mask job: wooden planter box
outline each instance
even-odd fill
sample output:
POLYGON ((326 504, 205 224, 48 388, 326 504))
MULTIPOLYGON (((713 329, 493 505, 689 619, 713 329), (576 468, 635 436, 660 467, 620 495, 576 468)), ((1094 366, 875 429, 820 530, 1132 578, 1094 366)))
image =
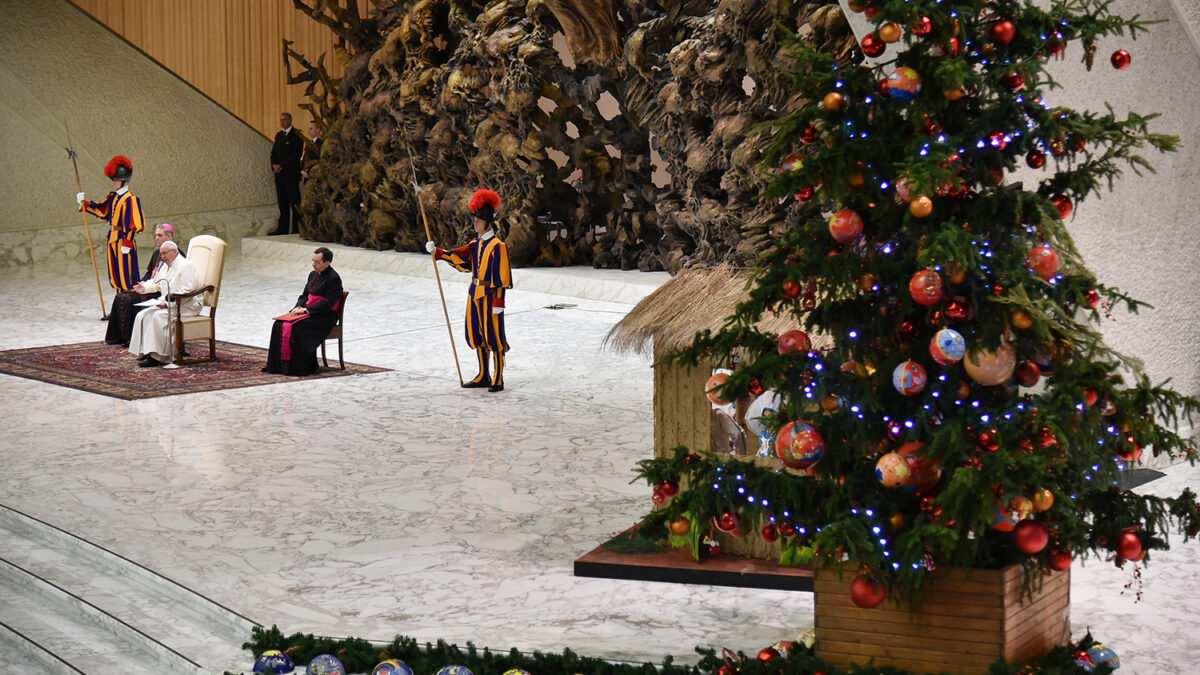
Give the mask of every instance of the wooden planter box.
POLYGON ((866 663, 873 659, 876 666, 893 666, 917 673, 953 673, 957 675, 981 675, 1000 657, 1011 663, 1024 662, 1045 655, 1052 647, 1066 643, 1070 636, 1069 605, 1071 571, 1053 572, 1043 577, 1042 584, 1024 604, 1019 601, 1023 571, 1018 564, 999 570, 972 570, 969 579, 965 570, 941 568, 933 573, 934 583, 925 591, 921 605, 915 613, 888 601, 873 609, 859 608, 850 599, 849 586, 855 575, 847 569, 839 580, 837 567, 818 568, 814 574, 816 655, 834 664, 866 663))

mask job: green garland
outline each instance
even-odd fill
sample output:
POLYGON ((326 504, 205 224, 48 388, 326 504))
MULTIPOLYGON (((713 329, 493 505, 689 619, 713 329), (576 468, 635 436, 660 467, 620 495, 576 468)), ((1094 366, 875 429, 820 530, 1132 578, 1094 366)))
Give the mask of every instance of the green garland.
MULTIPOLYGON (((816 656, 811 648, 797 644, 780 657, 761 662, 759 656, 695 648, 701 658, 696 666, 677 666, 669 655, 659 665, 618 663, 578 655, 568 649, 559 654, 536 652, 527 655, 515 649, 502 653, 480 650, 469 642, 465 650, 443 641, 422 645, 408 637, 398 636, 389 644, 380 646, 358 638, 336 640, 298 633, 286 637, 275 625, 269 629, 254 628, 251 640, 242 646, 257 656, 268 650, 278 650, 289 654, 299 669, 320 654, 334 654, 351 673, 370 673, 375 665, 387 659, 399 659, 420 675, 430 675, 446 665, 463 665, 477 675, 501 675, 510 669, 519 668, 535 675, 707 675, 720 672, 723 667, 732 667, 740 675, 908 675, 908 671, 890 667, 877 667, 866 664, 843 668, 832 666, 816 656)), ((1108 666, 1098 665, 1093 672, 1080 668, 1075 661, 1075 654, 1096 644, 1089 633, 1077 644, 1056 648, 1043 658, 1024 664, 1009 664, 1000 659, 989 668, 987 675, 1074 675, 1087 672, 1110 673, 1108 666)))

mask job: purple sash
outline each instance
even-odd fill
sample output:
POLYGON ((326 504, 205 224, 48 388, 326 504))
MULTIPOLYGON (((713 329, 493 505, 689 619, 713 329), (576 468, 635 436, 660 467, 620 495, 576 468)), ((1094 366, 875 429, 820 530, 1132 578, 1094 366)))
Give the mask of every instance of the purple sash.
MULTIPOLYGON (((281 328, 281 361, 290 361, 292 348, 291 344, 293 325, 302 320, 309 318, 309 314, 303 314, 293 321, 285 322, 281 328)), ((306 307, 326 299, 322 296, 309 294, 306 307)), ((332 311, 336 312, 341 304, 341 298, 332 306, 332 311)))

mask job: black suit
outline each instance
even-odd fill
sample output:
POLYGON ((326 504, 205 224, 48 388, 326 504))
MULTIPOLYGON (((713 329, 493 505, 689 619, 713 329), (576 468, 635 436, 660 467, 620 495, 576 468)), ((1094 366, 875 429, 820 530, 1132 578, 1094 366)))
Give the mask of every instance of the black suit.
POLYGON ((296 130, 292 128, 287 131, 280 130, 275 137, 270 159, 272 165, 279 165, 282 170, 274 175, 280 213, 277 228, 273 234, 286 234, 299 231, 300 173, 304 144, 296 130))

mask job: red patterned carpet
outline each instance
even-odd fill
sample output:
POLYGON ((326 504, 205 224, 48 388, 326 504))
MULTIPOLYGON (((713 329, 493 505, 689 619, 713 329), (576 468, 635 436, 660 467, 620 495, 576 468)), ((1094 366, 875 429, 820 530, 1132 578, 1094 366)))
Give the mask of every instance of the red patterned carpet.
POLYGON ((96 342, 0 351, 0 373, 8 374, 122 399, 131 400, 348 375, 383 372, 387 369, 348 363, 342 371, 331 358, 331 368, 321 368, 314 374, 302 377, 269 374, 261 372, 267 357, 267 349, 217 341, 217 361, 173 369, 139 367, 134 356, 122 347, 96 342))

